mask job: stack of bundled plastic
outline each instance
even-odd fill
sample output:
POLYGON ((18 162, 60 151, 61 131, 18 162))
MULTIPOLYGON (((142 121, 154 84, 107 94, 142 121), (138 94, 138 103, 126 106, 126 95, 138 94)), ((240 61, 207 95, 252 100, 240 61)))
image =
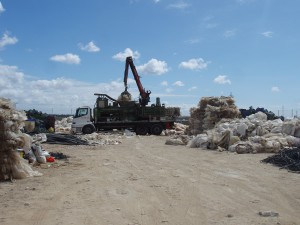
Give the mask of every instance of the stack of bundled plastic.
POLYGON ((24 112, 17 111, 13 105, 10 100, 6 99, 0 98, 0 180, 6 180, 19 179, 35 175, 34 174, 34 171, 32 171, 31 167, 21 158, 19 153, 16 151, 18 147, 24 145, 24 139, 20 137, 23 136, 20 130, 24 125, 24 122, 27 118, 24 112))
POLYGON ((55 123, 55 131, 59 133, 70 133, 71 131, 71 127, 73 119, 73 116, 69 116, 69 117, 64 118, 60 120, 56 120, 55 123))
POLYGON ((174 125, 174 129, 168 129, 164 131, 163 132, 162 134, 167 136, 176 135, 181 135, 186 134, 186 131, 188 127, 188 125, 180 124, 182 123, 176 123, 175 121, 174 125))
POLYGON ((223 118, 227 118, 231 119, 240 117, 240 110, 236 107, 233 97, 228 97, 223 96, 219 97, 202 97, 199 103, 197 108, 191 108, 190 112, 189 127, 188 133, 192 135, 199 134, 206 130, 211 129, 223 118))
POLYGON ((249 116, 244 119, 234 119, 230 120, 226 119, 221 120, 214 128, 196 136, 189 142, 188 147, 198 147, 211 149, 228 150, 232 152, 243 153, 256 153, 265 152, 269 153, 273 152, 277 152, 286 147, 300 147, 300 119, 295 119, 283 121, 281 119, 271 120, 267 120, 267 115, 261 112, 249 116))

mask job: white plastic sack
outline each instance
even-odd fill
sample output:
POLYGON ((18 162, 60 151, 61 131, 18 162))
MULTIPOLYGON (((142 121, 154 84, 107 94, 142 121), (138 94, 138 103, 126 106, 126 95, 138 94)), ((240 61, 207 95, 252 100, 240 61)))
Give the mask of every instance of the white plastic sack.
POLYGON ((296 121, 294 120, 290 120, 292 121, 285 121, 282 126, 282 133, 289 135, 294 136, 295 131, 296 127, 296 121))
POLYGON ((22 159, 20 159, 19 163, 14 165, 13 169, 12 167, 13 177, 15 179, 23 179, 29 177, 38 176, 42 176, 42 173, 38 172, 39 171, 34 171, 28 164, 26 160, 22 159))
POLYGON ((176 145, 174 146, 179 145, 185 145, 183 141, 181 139, 177 138, 170 138, 166 140, 165 144, 168 145, 176 145))
POLYGON ((290 147, 300 147, 300 138, 299 138, 292 136, 287 136, 286 139, 290 147))
POLYGON ((245 136, 247 131, 248 127, 245 123, 241 123, 237 125, 237 133, 241 136, 245 136))
POLYGON ((187 146, 190 148, 207 148, 208 142, 208 135, 206 134, 198 134, 198 135, 188 142, 187 146))
POLYGON ((34 154, 36 157, 37 162, 40 163, 46 163, 46 158, 44 154, 43 153, 42 149, 40 145, 35 144, 32 146, 32 150, 34 154))
POLYGON ((36 134, 32 136, 33 140, 33 142, 38 142, 43 143, 47 141, 47 137, 45 133, 38 133, 40 134, 36 134))
POLYGON ((249 115, 247 118, 248 119, 252 121, 258 120, 261 121, 267 121, 267 115, 265 113, 261 112, 257 112, 257 113, 249 115))

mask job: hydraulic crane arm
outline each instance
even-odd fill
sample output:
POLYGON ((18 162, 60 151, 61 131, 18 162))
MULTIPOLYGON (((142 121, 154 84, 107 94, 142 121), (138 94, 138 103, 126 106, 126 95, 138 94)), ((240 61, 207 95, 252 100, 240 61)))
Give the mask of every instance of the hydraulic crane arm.
POLYGON ((150 101, 150 97, 151 91, 145 91, 145 90, 142 85, 140 80, 140 76, 138 74, 135 66, 133 62, 133 60, 131 56, 130 56, 126 58, 126 61, 124 75, 124 80, 125 92, 127 92, 128 85, 127 87, 128 73, 129 67, 130 67, 135 80, 139 90, 140 94, 139 101, 142 106, 146 106, 150 101))

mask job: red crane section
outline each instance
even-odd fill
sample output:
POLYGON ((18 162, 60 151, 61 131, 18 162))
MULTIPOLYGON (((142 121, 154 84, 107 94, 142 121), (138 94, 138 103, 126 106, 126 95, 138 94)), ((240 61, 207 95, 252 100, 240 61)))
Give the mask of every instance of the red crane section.
POLYGON ((135 66, 133 62, 133 60, 131 56, 130 56, 126 58, 126 61, 124 74, 124 78, 125 92, 127 92, 127 88, 128 88, 127 84, 128 74, 129 67, 130 67, 135 80, 139 90, 140 94, 139 98, 139 102, 142 106, 146 106, 150 101, 150 97, 151 91, 145 91, 140 80, 140 76, 138 74, 135 66))

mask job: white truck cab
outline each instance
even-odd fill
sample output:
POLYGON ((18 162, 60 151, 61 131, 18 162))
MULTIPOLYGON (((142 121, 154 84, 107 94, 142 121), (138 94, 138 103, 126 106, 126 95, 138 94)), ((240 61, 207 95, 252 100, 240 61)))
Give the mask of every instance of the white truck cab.
POLYGON ((96 129, 93 123, 93 119, 92 110, 89 106, 83 106, 76 109, 76 112, 74 116, 71 128, 73 134, 74 133, 81 133, 88 134, 93 133, 96 129))

